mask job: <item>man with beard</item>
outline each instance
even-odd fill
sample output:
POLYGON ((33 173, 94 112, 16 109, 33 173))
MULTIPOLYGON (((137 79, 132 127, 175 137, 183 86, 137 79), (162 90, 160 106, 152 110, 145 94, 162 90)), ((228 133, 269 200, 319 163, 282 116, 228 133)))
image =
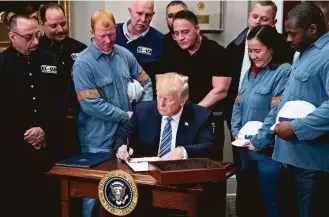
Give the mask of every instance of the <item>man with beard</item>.
POLYGON ((49 181, 44 172, 50 169, 52 163, 49 159, 49 153, 53 147, 57 145, 61 134, 60 127, 64 118, 64 113, 60 103, 61 92, 57 89, 61 86, 61 76, 55 55, 38 48, 40 38, 42 34, 38 30, 33 20, 27 16, 17 14, 12 17, 9 22, 9 27, 10 31, 8 35, 12 45, 0 54, 0 92, 1 98, 5 104, 0 108, 0 112, 3 116, 1 122, 3 126, 1 131, 3 160, 6 164, 3 169, 6 176, 4 187, 5 197, 2 193, 6 201, 3 205, 2 215, 10 217, 21 216, 33 217, 56 216, 58 210, 52 206, 56 203, 49 193, 53 186, 49 186, 49 181), (20 203, 17 209, 17 201, 24 200, 20 203))
POLYGON ((40 12, 41 26, 44 31, 44 35, 40 40, 40 47, 56 55, 61 65, 61 72, 64 73, 63 78, 64 78, 63 83, 65 90, 62 101, 67 107, 66 112, 66 122, 65 126, 66 130, 65 140, 60 147, 56 150, 57 154, 55 157, 56 160, 74 155, 79 153, 80 147, 77 130, 77 122, 78 104, 73 82, 71 77, 72 71, 72 67, 79 53, 87 47, 86 45, 68 36, 68 26, 63 7, 55 3, 50 3, 40 7, 40 12))

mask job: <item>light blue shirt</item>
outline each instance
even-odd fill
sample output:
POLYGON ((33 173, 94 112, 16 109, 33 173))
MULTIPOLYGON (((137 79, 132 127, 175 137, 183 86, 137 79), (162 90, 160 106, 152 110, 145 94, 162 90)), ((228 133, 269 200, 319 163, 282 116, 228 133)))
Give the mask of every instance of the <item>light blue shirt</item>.
POLYGON ((149 77, 144 74, 142 68, 137 62, 134 56, 126 49, 118 45, 114 45, 110 54, 107 55, 98 50, 91 40, 89 47, 80 53, 73 67, 73 79, 80 104, 80 110, 78 118, 78 131, 83 153, 84 152, 106 151, 111 152, 112 150, 113 137, 117 130, 119 123, 129 120, 127 112, 129 108, 127 89, 128 80, 132 78, 136 79, 141 75, 145 75, 141 84, 144 88, 144 93, 141 101, 148 101, 152 100, 153 94, 151 81, 149 77))
POLYGON ((297 137, 295 140, 285 141, 277 137, 273 158, 275 160, 301 168, 324 171, 329 172, 329 140, 328 138, 320 143, 312 144, 307 142, 329 132, 329 103, 328 99, 329 83, 329 33, 326 33, 300 55, 295 61, 292 66, 290 77, 286 88, 283 94, 278 110, 283 106, 285 102, 295 100, 301 100, 309 102, 315 106, 316 110, 306 117, 302 119, 296 119, 291 122, 291 126, 297 137))
MULTIPOLYGON (((232 132, 233 136, 237 135, 242 127, 249 121, 258 121, 263 122, 263 125, 256 136, 253 136, 250 140, 254 147, 261 150, 267 148, 274 143, 274 136, 270 128, 275 122, 275 117, 269 114, 276 113, 277 105, 288 79, 290 67, 290 64, 283 64, 273 71, 267 67, 261 70, 256 77, 253 73, 246 73, 242 82, 238 95, 234 104, 231 125, 232 123, 232 132)), ((271 157, 270 153, 251 151, 246 148, 241 148, 241 158, 251 160, 261 160, 268 159, 271 157)))

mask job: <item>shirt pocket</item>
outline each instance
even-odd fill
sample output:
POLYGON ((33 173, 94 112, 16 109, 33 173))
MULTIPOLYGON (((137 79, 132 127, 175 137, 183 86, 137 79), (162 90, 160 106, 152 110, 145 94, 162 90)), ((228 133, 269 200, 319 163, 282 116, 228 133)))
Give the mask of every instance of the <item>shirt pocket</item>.
POLYGON ((128 71, 124 71, 122 74, 122 77, 124 81, 128 82, 128 81, 133 79, 129 72, 128 71))
POLYGON ((298 70, 295 73, 291 74, 292 78, 289 83, 289 91, 290 95, 291 95, 298 99, 302 99, 305 97, 307 90, 308 85, 308 81, 310 78, 311 74, 309 73, 305 73, 304 71, 298 70))
POLYGON ((272 96, 271 91, 271 87, 260 87, 262 88, 258 88, 255 90, 255 94, 252 96, 250 97, 252 98, 250 101, 252 109, 253 108, 259 110, 264 110, 270 108, 271 100, 272 96))
POLYGON ((129 72, 125 71, 122 73, 121 79, 122 77, 122 82, 123 86, 121 87, 123 91, 124 90, 126 94, 127 92, 128 82, 131 81, 133 81, 133 77, 131 76, 129 72))
POLYGON ((103 78, 96 81, 97 88, 99 89, 101 97, 107 101, 110 102, 110 99, 114 96, 115 90, 115 86, 112 77, 105 77, 107 78, 103 78))

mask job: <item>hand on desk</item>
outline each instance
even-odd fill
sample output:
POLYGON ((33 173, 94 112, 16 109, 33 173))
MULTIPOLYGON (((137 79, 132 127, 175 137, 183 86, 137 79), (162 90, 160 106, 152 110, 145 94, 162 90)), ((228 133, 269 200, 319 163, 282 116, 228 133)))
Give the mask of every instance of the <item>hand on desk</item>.
POLYGON ((129 148, 129 154, 128 151, 128 146, 124 144, 125 145, 121 145, 119 149, 117 151, 116 156, 118 159, 125 160, 125 161, 128 160, 133 153, 133 149, 131 148, 129 148))
POLYGON ((184 158, 184 151, 182 147, 177 147, 171 151, 167 154, 160 159, 162 160, 176 160, 184 158))
POLYGON ((33 146, 36 150, 40 150, 42 148, 46 147, 45 133, 42 128, 38 127, 33 127, 29 129, 24 133, 24 140, 26 141, 33 146))

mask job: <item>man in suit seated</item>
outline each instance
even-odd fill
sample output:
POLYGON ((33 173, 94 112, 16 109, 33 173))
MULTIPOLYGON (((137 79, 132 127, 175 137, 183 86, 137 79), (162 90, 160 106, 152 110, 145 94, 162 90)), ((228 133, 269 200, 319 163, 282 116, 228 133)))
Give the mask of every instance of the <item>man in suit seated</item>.
POLYGON ((131 148, 138 154, 157 156, 166 160, 173 160, 185 158, 208 157, 211 151, 214 138, 212 130, 209 123, 209 119, 212 113, 207 109, 198 105, 187 102, 189 96, 188 77, 175 73, 157 74, 156 79, 157 101, 153 101, 142 103, 137 106, 131 119, 127 122, 121 125, 115 137, 115 148, 117 149, 116 156, 120 159, 127 160, 132 152, 131 148))

